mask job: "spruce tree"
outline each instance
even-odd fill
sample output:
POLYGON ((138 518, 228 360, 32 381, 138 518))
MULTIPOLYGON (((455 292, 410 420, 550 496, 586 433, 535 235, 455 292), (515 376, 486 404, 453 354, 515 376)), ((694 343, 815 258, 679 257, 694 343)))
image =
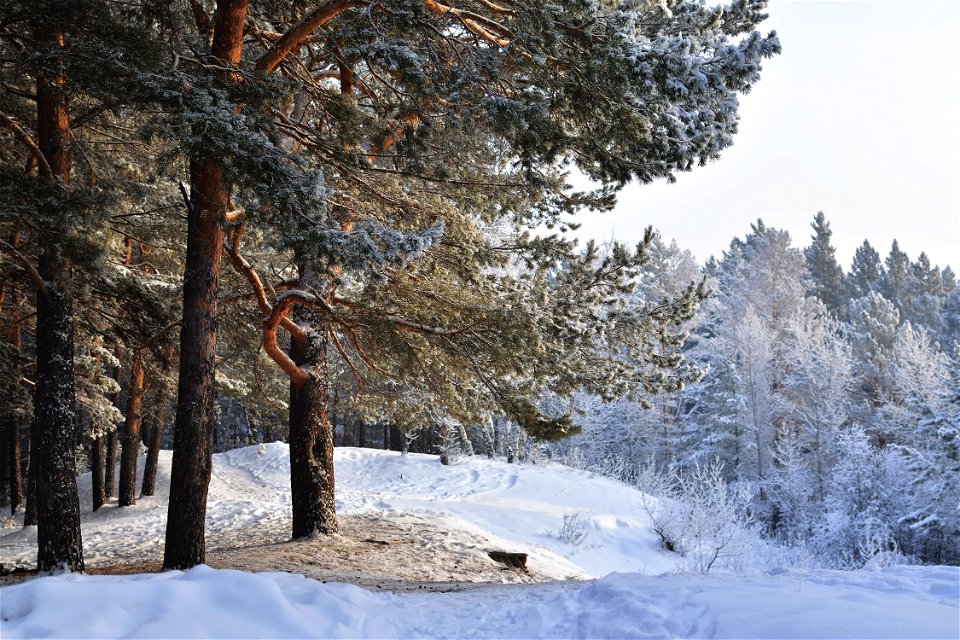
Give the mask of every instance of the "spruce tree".
POLYGON ((912 277, 910 260, 906 253, 900 250, 898 242, 894 239, 889 253, 885 261, 885 268, 882 293, 887 299, 891 301, 900 313, 901 321, 908 319, 909 304, 908 299, 912 277))
POLYGON ((865 296, 872 291, 880 292, 885 275, 882 262, 879 254, 872 246, 867 239, 855 251, 851 266, 850 272, 847 277, 848 296, 850 300, 856 299, 865 296))
POLYGON ((812 285, 810 294, 820 300, 833 314, 840 314, 844 309, 845 304, 843 271, 835 257, 835 249, 831 243, 832 232, 822 210, 815 215, 811 226, 814 231, 811 244, 806 248, 805 253, 807 268, 812 285))

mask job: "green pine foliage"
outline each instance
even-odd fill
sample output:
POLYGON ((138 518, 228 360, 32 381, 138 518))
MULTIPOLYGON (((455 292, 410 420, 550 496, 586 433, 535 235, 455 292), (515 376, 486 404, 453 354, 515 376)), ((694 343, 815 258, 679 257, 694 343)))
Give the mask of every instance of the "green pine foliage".
POLYGON ((842 315, 844 308, 844 276, 843 271, 835 257, 835 249, 831 243, 832 230, 822 211, 817 213, 811 226, 814 231, 812 242, 805 250, 808 272, 812 283, 811 294, 823 303, 831 312, 842 315))

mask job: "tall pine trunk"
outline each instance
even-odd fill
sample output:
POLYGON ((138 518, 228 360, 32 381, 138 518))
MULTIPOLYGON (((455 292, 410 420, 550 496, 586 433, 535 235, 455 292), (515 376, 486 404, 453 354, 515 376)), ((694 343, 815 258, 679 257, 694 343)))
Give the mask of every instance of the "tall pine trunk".
POLYGON ((36 340, 37 372, 35 399, 35 414, 37 425, 36 509, 38 532, 38 570, 45 571, 64 568, 73 571, 83 571, 78 492, 76 481, 74 445, 76 422, 73 361, 73 317, 70 296, 65 290, 68 286, 69 266, 59 253, 59 247, 42 247, 39 273, 46 283, 46 291, 38 295, 36 340))
POLYGON ((306 374, 302 381, 291 381, 290 388, 289 438, 293 521, 293 537, 298 538, 317 533, 329 534, 338 532, 334 493, 333 434, 329 417, 329 404, 325 358, 326 340, 305 338, 291 341, 291 357, 306 374))
POLYGON ((148 448, 142 483, 141 496, 153 496, 155 492, 155 486, 159 454, 161 446, 167 407, 166 401, 162 392, 157 394, 157 405, 147 430, 148 448))
POLYGON ((137 460, 140 441, 141 409, 144 386, 144 369, 141 357, 138 353, 133 360, 131 374, 130 387, 122 439, 121 463, 119 481, 119 506, 133 506, 136 501, 136 482, 137 460))
POLYGON ((193 160, 191 164, 191 207, 188 216, 187 249, 184 283, 184 299, 177 403, 174 430, 174 445, 164 563, 164 568, 188 568, 205 562, 205 538, 204 525, 208 488, 212 467, 213 438, 215 429, 214 380, 217 331, 217 291, 219 286, 225 212, 227 205, 227 194, 223 183, 222 168, 218 162, 193 160))
MULTIPOLYGON (((38 532, 38 571, 65 569, 72 571, 83 571, 83 564, 75 454, 76 418, 73 359, 74 322, 72 304, 72 271, 58 231, 40 234, 38 272, 44 284, 37 294, 35 418, 36 422, 36 509, 38 532)), ((51 170, 51 179, 63 189, 68 188, 70 176, 69 142, 71 138, 65 70, 59 61, 48 61, 37 77, 37 130, 39 147, 51 170)), ((56 49, 65 47, 64 34, 54 25, 41 25, 35 30, 38 42, 56 49)), ((60 212, 50 211, 53 220, 60 212)))
MULTIPOLYGON (((183 285, 184 295, 178 392, 174 431, 174 448, 163 567, 168 568, 188 568, 205 562, 205 538, 204 525, 208 489, 212 467, 212 451, 215 426, 214 403, 214 378, 217 332, 217 292, 219 285, 228 191, 217 149, 198 148, 192 150, 190 169, 190 204, 188 214, 187 249, 183 285)), ((248 0, 219 0, 214 21, 211 61, 218 65, 236 65, 240 60, 248 0)), ((225 72, 222 79, 229 80, 229 72, 225 72)))

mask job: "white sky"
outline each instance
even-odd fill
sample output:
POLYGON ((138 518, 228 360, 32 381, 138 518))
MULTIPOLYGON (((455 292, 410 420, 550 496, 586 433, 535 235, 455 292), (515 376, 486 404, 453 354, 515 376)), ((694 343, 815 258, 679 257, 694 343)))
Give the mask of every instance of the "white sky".
POLYGON ((679 176, 676 184, 629 185, 622 193, 614 213, 581 215, 579 237, 636 241, 650 224, 701 260, 725 250, 734 235, 742 237, 759 216, 770 226, 789 230, 797 247, 809 244, 810 223, 816 211, 823 210, 831 224, 840 262, 847 270, 854 250, 866 237, 884 257, 894 237, 913 260, 924 250, 935 264, 960 267, 960 74, 955 57, 960 36, 960 1, 910 2, 773 0, 761 31, 777 30, 784 53, 765 63, 760 83, 741 100, 741 125, 734 143, 717 162, 679 176))

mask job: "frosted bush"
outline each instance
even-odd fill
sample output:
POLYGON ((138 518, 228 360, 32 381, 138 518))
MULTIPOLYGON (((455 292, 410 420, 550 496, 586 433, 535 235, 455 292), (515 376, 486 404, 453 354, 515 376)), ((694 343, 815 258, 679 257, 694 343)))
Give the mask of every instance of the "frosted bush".
POLYGON ((685 569, 693 572, 706 573, 716 566, 740 568, 758 540, 748 508, 754 493, 745 486, 732 487, 724 481, 721 463, 715 462, 697 465, 685 474, 676 473, 660 474, 651 465, 641 469, 638 486, 645 493, 642 504, 665 548, 678 553, 685 558, 685 569))
POLYGON ((579 512, 573 512, 563 514, 561 527, 557 535, 560 540, 574 546, 579 546, 586 538, 589 532, 587 519, 579 512))

